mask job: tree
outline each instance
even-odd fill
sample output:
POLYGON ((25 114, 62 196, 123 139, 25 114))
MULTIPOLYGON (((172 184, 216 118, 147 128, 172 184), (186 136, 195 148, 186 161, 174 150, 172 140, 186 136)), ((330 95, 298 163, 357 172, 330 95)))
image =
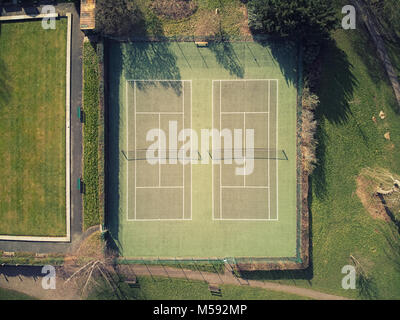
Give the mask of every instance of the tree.
POLYGON ((119 36, 124 36, 128 35, 137 28, 139 28, 144 19, 141 12, 133 0, 115 0, 111 1, 107 0, 97 0, 96 5, 96 30, 104 35, 119 36))
MULTIPOLYGON (((366 0, 367 3, 370 9, 375 15, 378 19, 381 24, 383 23, 386 27, 383 33, 395 34, 400 37, 400 0, 366 0)), ((398 39, 393 39, 396 41, 398 39)))
POLYGON ((302 102, 302 120, 301 143, 301 147, 303 159, 303 167, 305 171, 310 175, 313 171, 317 162, 316 153, 317 144, 317 140, 315 136, 317 129, 317 122, 315 118, 315 111, 318 106, 320 102, 318 97, 314 94, 310 92, 310 89, 306 86, 303 91, 302 102))
POLYGON ((249 13, 249 23, 250 27, 254 33, 264 33, 286 37, 288 36, 302 39, 306 38, 315 37, 319 38, 328 35, 331 30, 337 25, 338 21, 331 0, 253 0, 248 3, 249 13))

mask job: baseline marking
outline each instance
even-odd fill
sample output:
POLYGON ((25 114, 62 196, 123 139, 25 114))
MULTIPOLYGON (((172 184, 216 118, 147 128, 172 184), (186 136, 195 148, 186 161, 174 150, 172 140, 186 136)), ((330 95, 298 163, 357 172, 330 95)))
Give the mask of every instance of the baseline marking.
MULTIPOLYGON (((185 129, 185 102, 184 97, 185 81, 190 82, 191 95, 190 100, 190 112, 192 112, 192 80, 142 80, 130 79, 126 81, 126 99, 127 121, 129 121, 129 113, 128 82, 134 82, 134 113, 135 135, 135 158, 137 155, 136 145, 137 129, 137 119, 136 114, 149 114, 158 115, 159 119, 159 131, 161 128, 161 115, 165 114, 170 115, 182 115, 183 129, 185 129), (162 112, 140 112, 136 111, 136 81, 152 82, 163 82, 161 81, 170 82, 182 82, 182 112, 170 112, 166 111, 162 112)), ((135 163, 135 210, 133 219, 129 219, 129 162, 127 166, 127 221, 192 221, 192 188, 190 191, 191 202, 190 215, 190 219, 185 217, 185 165, 182 165, 183 175, 183 186, 161 186, 161 165, 159 161, 159 169, 158 186, 154 187, 140 187, 136 185, 136 160, 135 163), (171 218, 173 219, 164 218, 150 219, 137 219, 136 213, 137 209, 137 189, 182 189, 183 197, 182 201, 183 211, 183 217, 180 219, 171 218)), ((129 122, 127 128, 127 149, 129 149, 129 122)), ((190 122, 192 125, 192 114, 190 117, 190 122)), ((191 175, 192 173, 192 162, 190 162, 191 170, 191 175)), ((191 177, 191 189, 192 187, 192 176, 191 177)))
MULTIPOLYGON (((220 86, 219 99, 220 108, 219 113, 220 120, 219 127, 220 134, 221 134, 222 122, 222 114, 243 114, 244 129, 246 127, 246 123, 245 118, 246 114, 268 114, 268 133, 270 132, 270 110, 271 88, 270 81, 277 81, 276 109, 278 109, 278 96, 279 92, 278 87, 279 79, 230 79, 228 80, 212 80, 212 125, 214 128, 214 82, 219 82, 220 86), (222 81, 266 81, 268 86, 268 111, 256 112, 248 111, 250 112, 245 112, 241 111, 237 112, 222 111, 222 81)), ((219 183, 220 191, 220 218, 215 218, 214 193, 214 164, 212 164, 212 179, 213 183, 212 192, 212 219, 215 220, 240 221, 278 221, 278 202, 277 205, 277 218, 272 220, 270 214, 271 208, 270 195, 271 191, 270 184, 270 160, 268 157, 268 186, 246 186, 245 177, 244 178, 244 186, 222 186, 222 167, 221 163, 219 164, 220 168, 219 173, 220 179, 219 183), (238 219, 222 218, 222 189, 268 189, 268 218, 264 219, 238 219)), ((276 116, 276 147, 278 147, 278 113, 276 116)), ((270 149, 270 135, 268 134, 268 149, 270 149)), ((278 170, 276 167, 276 176, 278 170)), ((278 175, 275 179, 278 181, 278 175)), ((278 201, 278 194, 277 196, 277 203, 278 201)), ((276 186, 278 189, 278 184, 276 186)))

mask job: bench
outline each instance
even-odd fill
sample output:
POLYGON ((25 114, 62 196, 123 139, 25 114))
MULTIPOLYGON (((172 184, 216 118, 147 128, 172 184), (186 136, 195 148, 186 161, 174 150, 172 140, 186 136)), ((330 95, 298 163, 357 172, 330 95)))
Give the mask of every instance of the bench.
POLYGON ((203 41, 201 42, 196 42, 194 43, 198 46, 196 47, 208 47, 208 42, 203 41))
POLYGON ((2 255, 4 257, 15 257, 15 252, 8 252, 4 251, 2 255))
POLYGON ((129 275, 131 276, 125 277, 126 279, 124 281, 129 287, 134 288, 140 288, 140 285, 136 276, 135 276, 129 275))
POLYGON ((209 285, 208 290, 209 288, 209 290, 213 296, 222 296, 222 292, 220 288, 218 286, 214 285, 209 285))

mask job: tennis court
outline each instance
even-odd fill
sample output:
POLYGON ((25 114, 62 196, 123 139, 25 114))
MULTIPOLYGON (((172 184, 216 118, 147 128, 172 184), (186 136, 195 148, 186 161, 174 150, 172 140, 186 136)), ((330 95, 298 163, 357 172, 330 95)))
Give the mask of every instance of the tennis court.
MULTIPOLYGON (((220 220, 278 220, 277 196, 278 174, 277 169, 278 161, 275 157, 277 143, 277 112, 278 80, 257 79, 255 80, 213 80, 213 124, 221 134, 225 128, 232 130, 241 129, 243 133, 250 129, 254 131, 254 138, 250 147, 246 145, 245 133, 242 137, 243 152, 235 158, 243 159, 243 166, 247 162, 252 160, 254 168, 250 174, 236 175, 237 162, 231 161, 219 161, 213 165, 213 218, 220 220), (251 159, 246 159, 246 154, 244 153, 249 150, 255 150, 251 159), (265 153, 264 157, 257 158, 261 153, 265 153)), ((221 150, 225 149, 225 140, 221 138, 221 150)), ((218 154, 212 158, 224 158, 218 154)))
POLYGON ((151 142, 147 141, 147 134, 150 130, 157 129, 169 134, 171 122, 176 124, 175 134, 186 128, 191 128, 191 81, 143 80, 126 81, 127 91, 127 151, 123 151, 128 160, 127 169, 127 216, 129 221, 136 220, 191 220, 191 160, 186 164, 180 162, 176 153, 176 158, 167 158, 168 154, 163 155, 159 154, 159 150, 179 150, 183 143, 168 138, 166 145, 154 151, 154 158, 156 164, 151 163, 146 150, 151 150, 151 142))
POLYGON ((246 42, 216 43, 199 49, 193 42, 144 42, 112 43, 109 47, 109 131, 107 213, 107 227, 122 256, 131 259, 219 259, 227 257, 245 257, 283 259, 297 259, 298 249, 296 146, 297 90, 295 81, 297 66, 297 51, 285 44, 246 42), (154 139, 153 130, 165 133, 164 139, 154 139), (179 150, 189 142, 190 152, 182 155, 179 150), (184 139, 178 138, 182 129, 189 130, 184 139), (225 132, 230 132, 232 140, 225 139, 225 132), (219 135, 219 144, 214 144, 214 138, 219 135), (248 132, 253 134, 253 139, 248 139, 248 132), (210 135, 203 137, 203 131, 207 131, 210 135), (202 143, 208 141, 207 149, 202 143))

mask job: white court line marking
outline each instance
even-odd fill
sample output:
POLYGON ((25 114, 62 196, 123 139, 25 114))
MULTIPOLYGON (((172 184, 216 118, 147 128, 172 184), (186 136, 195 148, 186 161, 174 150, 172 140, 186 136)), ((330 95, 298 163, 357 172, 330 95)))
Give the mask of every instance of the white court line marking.
MULTIPOLYGON (((212 170, 212 219, 213 221, 215 217, 214 206, 214 190, 215 186, 214 177, 214 164, 211 160, 212 170)), ((215 128, 214 127, 214 81, 212 81, 212 98, 211 96, 212 114, 211 112, 212 118, 211 129, 215 128)), ((212 129, 212 146, 211 150, 215 149, 214 148, 214 133, 212 129)), ((202 153, 204 152, 202 149, 202 153)))
POLYGON ((267 186, 221 186, 221 188, 234 189, 269 189, 269 187, 267 186))
MULTIPOLYGON (((246 119, 246 114, 247 113, 243 112, 243 125, 244 129, 242 139, 243 139, 242 141, 244 148, 244 152, 246 152, 246 119)), ((246 185, 246 174, 244 174, 243 177, 243 182, 244 188, 246 185)), ((246 156, 244 153, 243 157, 244 155, 244 168, 246 167, 246 156)), ((247 171, 246 170, 246 169, 243 170, 247 171)), ((247 172, 243 172, 245 173, 247 172)))
MULTIPOLYGON (((158 187, 161 187, 161 155, 159 151, 158 157, 158 187)), ((158 114, 159 131, 160 133, 161 131, 161 116, 162 115, 158 114)), ((158 144, 159 149, 160 151, 160 141, 159 139, 158 144)))
MULTIPOLYGON (((192 161, 190 161, 190 219, 192 219, 192 196, 192 186, 193 188, 192 180, 193 176, 192 171, 192 161)), ((192 122, 192 94, 193 90, 192 81, 190 81, 190 127, 193 131, 192 122)), ((193 152, 192 134, 192 130, 191 133, 191 137, 190 135, 191 141, 191 156, 193 152)), ((191 158, 193 158, 192 155, 191 158)))
MULTIPOLYGON (((183 186, 182 199, 183 206, 182 219, 186 218, 185 217, 185 164, 183 164, 182 167, 183 180, 182 182, 183 186)), ((182 94, 182 114, 183 112, 182 119, 182 128, 185 129, 185 99, 184 101, 185 93, 185 83, 183 80, 182 85, 182 89, 183 87, 182 94)))
POLYGON ((180 115, 184 113, 180 112, 144 112, 140 111, 142 112, 136 112, 136 114, 147 114, 158 115, 162 114, 161 115, 165 114, 172 115, 170 114, 175 115, 173 114, 180 115))
POLYGON ((181 186, 141 186, 139 187, 138 185, 137 189, 182 189, 185 187, 181 186))
MULTIPOLYGON (((221 114, 222 106, 222 83, 220 79, 219 84, 219 94, 220 92, 219 99, 219 106, 220 104, 219 111, 219 116, 220 124, 219 122, 220 143, 221 145, 222 138, 221 140, 222 120, 221 114)), ((219 197, 220 201, 220 210, 219 215, 220 219, 223 219, 222 214, 222 187, 221 189, 222 183, 222 172, 221 174, 222 168, 222 163, 220 160, 219 167, 219 175, 220 195, 219 197)))
MULTIPOLYGON (((127 134, 126 135, 126 141, 127 139, 126 146, 127 150, 129 150, 129 110, 128 87, 128 82, 126 82, 125 90, 126 90, 125 98, 126 104, 126 129, 127 134)), ((127 213, 127 219, 129 219, 129 162, 126 163, 127 169, 127 190, 126 194, 127 200, 127 205, 126 209, 127 213)))
POLYGON ((251 111, 247 112, 249 111, 244 112, 242 111, 235 111, 237 112, 231 111, 224 111, 220 113, 223 114, 244 114, 242 113, 251 114, 267 114, 270 112, 266 111, 254 111, 256 112, 251 111))
POLYGON ((189 80, 173 79, 169 80, 171 79, 146 79, 148 80, 144 79, 140 80, 136 79, 128 79, 125 81, 130 82, 174 82, 191 81, 189 80))
POLYGON ((237 222, 244 221, 249 222, 266 221, 279 221, 275 219, 247 219, 237 218, 239 219, 225 218, 222 219, 220 218, 216 219, 213 220, 225 221, 239 221, 237 222))
MULTIPOLYGON (((270 112, 270 106, 271 92, 270 87, 271 89, 270 81, 268 81, 268 112, 270 112)), ((268 150, 270 150, 270 131, 271 133, 270 124, 270 116, 268 113, 268 150)), ((271 211, 270 206, 270 189, 268 189, 268 219, 272 218, 271 217, 270 212, 271 211)), ((270 160, 269 158, 271 157, 268 157, 268 186, 270 186, 270 160)))
MULTIPOLYGON (((213 220, 230 221, 278 221, 278 219, 271 219, 270 216, 271 205, 270 202, 270 194, 271 190, 270 185, 270 160, 268 157, 268 186, 246 186, 244 181, 244 186, 223 186, 222 183, 221 163, 219 164, 220 168, 219 172, 220 176, 220 182, 219 180, 220 190, 220 215, 219 213, 220 218, 215 218, 214 195, 214 163, 212 167, 213 190, 212 188, 213 212, 213 220), (262 219, 228 219, 222 217, 222 188, 229 189, 245 188, 252 189, 268 189, 268 218, 262 219)), ((270 114, 270 81, 279 81, 276 79, 232 79, 228 80, 212 80, 212 124, 214 128, 214 82, 219 82, 220 86, 220 106, 219 115, 220 119, 219 130, 221 134, 222 122, 222 114, 244 114, 244 119, 246 114, 268 114, 268 150, 270 146, 270 128, 269 124, 270 114), (256 112, 242 112, 244 111, 236 112, 222 111, 222 81, 265 81, 268 86, 268 111, 256 112)), ((244 120, 244 129, 245 128, 245 118, 244 120)), ((244 179, 245 182, 245 176, 244 179)))
MULTIPOLYGON (((160 119, 162 114, 168 114, 183 115, 183 127, 185 127, 184 123, 185 119, 184 96, 184 82, 186 81, 190 82, 191 94, 190 108, 192 111, 192 80, 139 80, 131 79, 126 81, 126 87, 128 87, 128 82, 134 82, 134 99, 135 131, 135 158, 136 156, 136 138, 137 134, 136 129, 137 120, 136 114, 153 114, 159 116, 159 129, 161 129, 161 123, 160 119), (150 82, 159 82, 163 81, 170 82, 172 81, 181 82, 183 86, 183 112, 136 112, 136 82, 143 82, 141 81, 150 82)), ((136 162, 135 160, 135 212, 134 219, 129 219, 129 203, 127 210, 127 221, 192 221, 192 190, 190 190, 191 202, 191 219, 184 218, 185 207, 184 203, 185 189, 184 191, 185 186, 161 186, 161 177, 160 179, 161 170, 159 169, 159 187, 136 187, 136 162), (153 219, 138 219, 136 215, 136 204, 137 200, 136 195, 137 194, 136 189, 151 189, 149 188, 158 189, 183 189, 183 219, 159 219, 161 218, 153 219)), ((126 100, 128 101, 128 90, 126 96, 126 100)), ((190 123, 192 123, 192 114, 190 117, 190 123)), ((129 190, 128 189, 127 195, 128 193, 127 204, 129 197, 129 190)), ((127 175, 127 179, 129 182, 129 172, 127 175)), ((183 164, 183 175, 184 173, 185 167, 183 164)), ((191 186, 192 184, 192 176, 191 178, 191 186)), ((127 132, 128 138, 129 140, 129 135, 127 132)), ((191 169, 192 172, 192 166, 191 169)), ((184 185, 184 179, 183 182, 184 185)))
MULTIPOLYGON (((279 97, 279 82, 280 81, 276 80, 277 84, 277 88, 276 105, 276 148, 278 148, 278 137, 279 133, 278 126, 279 110, 279 105, 278 101, 279 97)), ((279 197, 278 178, 278 169, 279 161, 277 161, 276 164, 276 191, 277 195, 276 200, 276 207, 277 215, 276 219, 278 222, 279 218, 279 212, 278 208, 279 202, 279 197)))
POLYGON ((278 79, 226 79, 224 80, 214 80, 212 81, 229 82, 239 81, 243 82, 258 81, 272 81, 270 80, 274 81, 278 79))

